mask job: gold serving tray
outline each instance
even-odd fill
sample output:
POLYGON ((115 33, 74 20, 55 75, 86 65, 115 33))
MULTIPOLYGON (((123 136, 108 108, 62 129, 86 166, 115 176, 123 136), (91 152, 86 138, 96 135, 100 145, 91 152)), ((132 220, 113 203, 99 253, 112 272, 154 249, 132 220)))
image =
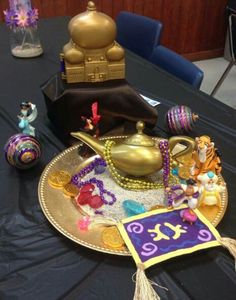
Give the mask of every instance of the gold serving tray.
MULTIPOLYGON (((39 201, 42 209, 46 217, 53 226, 60 232, 68 238, 81 245, 97 251, 118 255, 128 256, 130 253, 127 248, 117 250, 117 249, 110 248, 103 244, 101 236, 104 229, 103 225, 96 227, 84 232, 79 230, 76 225, 77 221, 83 215, 80 211, 76 209, 70 197, 64 195, 61 189, 52 188, 48 183, 48 177, 50 173, 56 170, 66 170, 71 174, 75 174, 86 165, 93 160, 94 152, 89 154, 84 149, 84 144, 78 144, 67 149, 53 159, 46 167, 42 174, 39 182, 38 191, 39 201)), ((220 222, 224 215, 228 204, 228 195, 226 190, 222 196, 222 206, 219 208, 215 206, 213 207, 206 206, 199 209, 206 218, 215 226, 220 222)), ((117 140, 125 138, 124 136, 120 137, 110 137, 105 139, 115 139, 117 140)), ((220 177, 221 182, 225 181, 220 177)))

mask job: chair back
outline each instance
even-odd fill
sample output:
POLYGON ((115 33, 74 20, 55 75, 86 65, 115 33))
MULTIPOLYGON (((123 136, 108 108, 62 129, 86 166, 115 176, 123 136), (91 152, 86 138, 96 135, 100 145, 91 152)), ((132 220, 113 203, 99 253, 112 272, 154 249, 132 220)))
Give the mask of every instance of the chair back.
POLYGON ((160 38, 162 30, 162 24, 160 21, 156 20, 143 16, 128 12, 123 11, 119 13, 119 14, 116 20, 117 28, 117 37, 116 39, 119 44, 124 47, 142 57, 148 59, 151 54, 153 50, 159 43, 160 38))
POLYGON ((189 61, 182 56, 171 50, 163 46, 159 45, 154 50, 149 60, 154 64, 182 80, 186 82, 199 89, 204 76, 204 74, 202 70, 201 70, 195 65, 190 61, 189 61))
POLYGON ((229 44, 230 52, 232 60, 236 61, 235 60, 236 56, 236 0, 233 0, 229 1, 227 6, 228 18, 229 39, 229 44))

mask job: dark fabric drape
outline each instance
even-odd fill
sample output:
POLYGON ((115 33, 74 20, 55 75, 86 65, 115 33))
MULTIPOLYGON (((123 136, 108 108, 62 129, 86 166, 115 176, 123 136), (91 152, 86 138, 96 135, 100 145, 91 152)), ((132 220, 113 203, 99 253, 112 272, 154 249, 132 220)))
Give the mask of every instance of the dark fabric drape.
POLYGON ((71 145, 74 141, 69 132, 75 131, 84 130, 84 123, 81 117, 89 118, 92 114, 91 107, 94 102, 98 102, 98 113, 101 117, 101 121, 99 124, 99 135, 109 134, 112 131, 118 134, 126 134, 128 129, 134 132, 136 122, 143 120, 148 128, 154 128, 157 123, 157 110, 149 105, 141 97, 125 80, 114 80, 97 83, 86 83, 66 84, 61 79, 60 73, 57 73, 42 86, 42 91, 45 97, 47 108, 47 115, 55 128, 55 132, 67 145, 71 145))

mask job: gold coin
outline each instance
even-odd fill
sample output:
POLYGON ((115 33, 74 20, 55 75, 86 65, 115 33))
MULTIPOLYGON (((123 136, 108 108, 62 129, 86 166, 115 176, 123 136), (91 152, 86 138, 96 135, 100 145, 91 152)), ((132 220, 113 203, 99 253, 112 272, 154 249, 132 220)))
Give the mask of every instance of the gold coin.
POLYGON ((188 166, 186 165, 191 166, 193 164, 192 153, 188 153, 190 154, 186 154, 181 156, 176 159, 178 163, 180 163, 185 166, 188 166))
POLYGON ((58 188, 62 187, 58 185, 57 175, 56 172, 54 172, 50 174, 49 173, 48 182, 53 188, 58 188))
POLYGON ((181 179, 189 179, 191 176, 190 172, 190 168, 189 166, 185 167, 187 166, 181 166, 183 167, 179 167, 178 174, 181 179))
POLYGON ((48 183, 49 183, 51 187, 56 188, 54 189, 62 188, 62 187, 58 185, 54 185, 52 182, 48 181, 48 183))
POLYGON ((156 205, 152 206, 149 210, 150 211, 162 208, 166 207, 163 205, 156 205))
POLYGON ((63 192, 66 196, 73 197, 77 196, 79 192, 79 188, 75 185, 71 183, 66 184, 63 188, 63 192))
POLYGON ((65 185, 70 182, 71 178, 70 174, 67 172, 62 170, 58 170, 49 174, 49 176, 48 181, 51 186, 56 188, 60 188, 64 186, 65 185))
POLYGON ((114 226, 109 227, 105 228, 103 232, 102 233, 102 240, 105 245, 112 248, 116 248, 116 249, 120 248, 124 245, 124 241, 121 236, 118 229, 114 226))

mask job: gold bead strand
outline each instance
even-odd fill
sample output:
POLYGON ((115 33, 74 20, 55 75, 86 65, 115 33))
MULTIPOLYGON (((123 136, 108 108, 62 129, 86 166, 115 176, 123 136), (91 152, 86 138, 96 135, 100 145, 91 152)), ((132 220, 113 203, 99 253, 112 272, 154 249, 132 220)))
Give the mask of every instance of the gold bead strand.
POLYGON ((104 152, 105 160, 107 164, 109 170, 112 176, 117 183, 119 185, 124 188, 134 190, 156 189, 164 187, 163 186, 163 184, 157 183, 148 182, 141 180, 132 179, 125 177, 124 177, 118 173, 111 158, 111 149, 112 145, 116 142, 108 140, 105 143, 105 150, 104 152))

